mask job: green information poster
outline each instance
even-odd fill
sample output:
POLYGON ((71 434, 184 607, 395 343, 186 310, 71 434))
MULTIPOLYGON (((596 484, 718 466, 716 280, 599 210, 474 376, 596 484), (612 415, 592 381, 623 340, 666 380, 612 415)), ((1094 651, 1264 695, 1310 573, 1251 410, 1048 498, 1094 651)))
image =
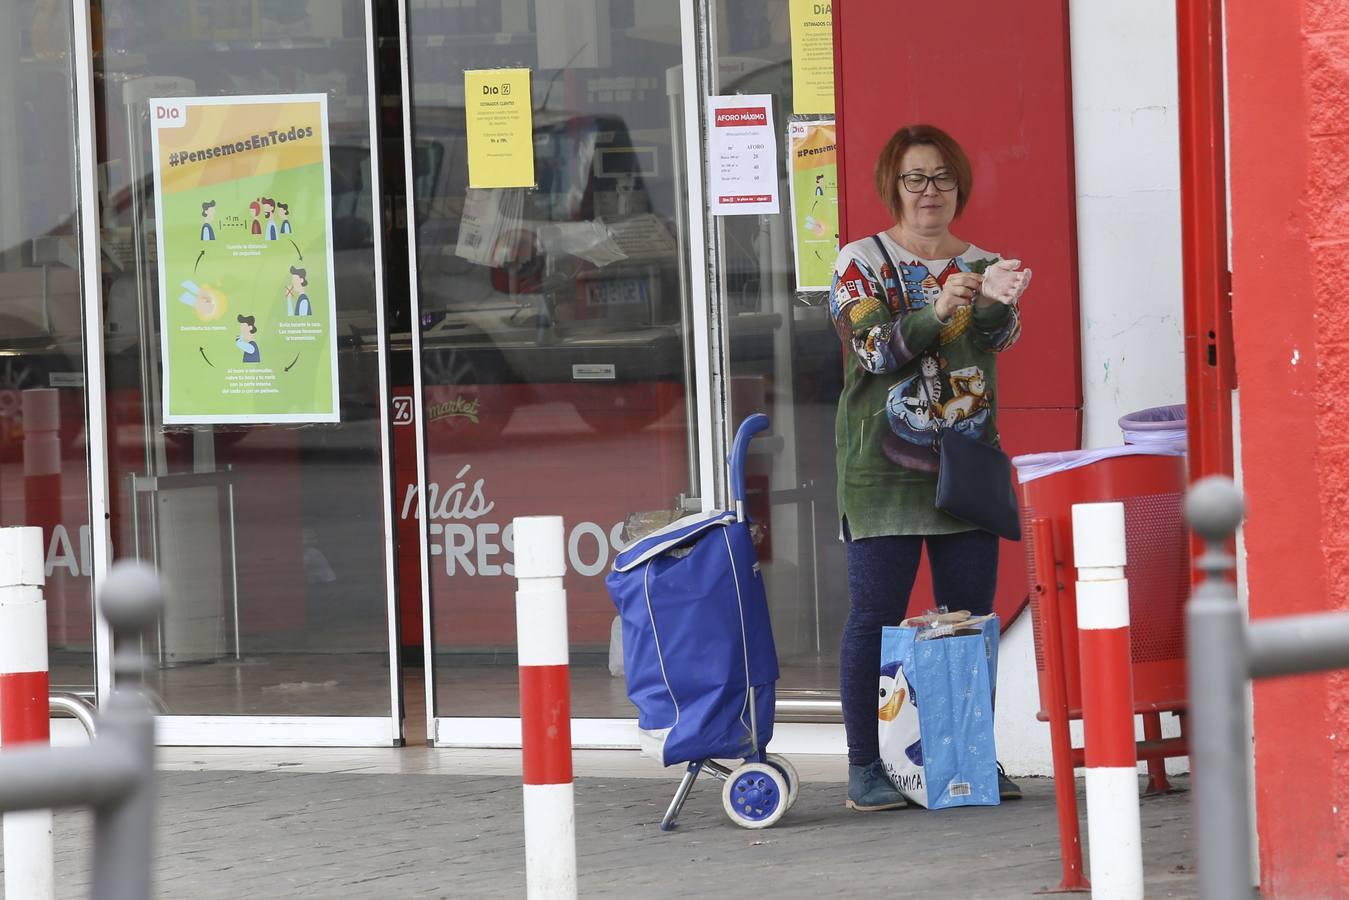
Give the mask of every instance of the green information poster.
POLYGON ((157 218, 164 424, 338 422, 339 417, 326 94, 155 99, 150 101, 157 218))
POLYGON ((839 251, 838 193, 835 124, 833 120, 793 122, 789 125, 790 182, 797 291, 826 291, 831 289, 834 264, 839 251))

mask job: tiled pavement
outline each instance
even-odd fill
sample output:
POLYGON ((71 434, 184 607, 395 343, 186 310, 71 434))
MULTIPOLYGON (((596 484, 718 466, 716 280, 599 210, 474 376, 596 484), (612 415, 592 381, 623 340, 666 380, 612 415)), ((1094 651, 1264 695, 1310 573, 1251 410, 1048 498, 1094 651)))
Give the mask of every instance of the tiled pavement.
MULTIPOLYGON (((524 870, 518 754, 507 751, 453 751, 407 748, 401 751, 163 750, 156 874, 160 898, 277 898, 524 897, 524 870)), ((798 803, 777 826, 754 832, 731 825, 721 810, 719 782, 699 779, 675 833, 662 834, 656 825, 676 786, 676 769, 666 773, 628 752, 578 752, 576 795, 578 862, 581 897, 797 897, 1015 898, 1058 884, 1059 874, 1052 783, 1045 779, 1025 779, 1026 799, 996 808, 859 814, 843 809, 840 761, 798 756, 804 782, 798 803)), ((1195 896, 1187 792, 1143 801, 1144 848, 1149 898, 1195 896)), ((57 814, 57 897, 86 897, 90 828, 84 813, 57 814)))

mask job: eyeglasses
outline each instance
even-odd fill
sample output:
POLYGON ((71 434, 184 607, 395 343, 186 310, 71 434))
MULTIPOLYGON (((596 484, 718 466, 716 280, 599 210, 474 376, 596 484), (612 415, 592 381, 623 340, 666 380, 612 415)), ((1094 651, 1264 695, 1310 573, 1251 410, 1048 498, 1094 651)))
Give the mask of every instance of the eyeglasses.
POLYGON ((925 191, 929 183, 934 184, 939 191, 946 192, 954 190, 958 185, 958 181, 955 175, 950 173, 943 173, 932 176, 920 173, 907 173, 900 176, 900 181, 908 192, 917 194, 925 191))

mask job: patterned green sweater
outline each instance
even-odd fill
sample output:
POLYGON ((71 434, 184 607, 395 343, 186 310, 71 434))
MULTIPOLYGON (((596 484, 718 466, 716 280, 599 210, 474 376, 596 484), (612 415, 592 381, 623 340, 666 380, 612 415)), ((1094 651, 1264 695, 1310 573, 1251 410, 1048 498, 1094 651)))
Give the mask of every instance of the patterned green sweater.
POLYGON ((924 260, 883 233, 878 236, 889 256, 890 264, 871 236, 844 246, 836 263, 830 311, 837 331, 846 348, 844 385, 835 421, 839 509, 854 539, 886 535, 941 534, 972 530, 973 526, 935 509, 937 456, 932 443, 939 428, 951 428, 997 445, 997 353, 1010 347, 1020 336, 1020 315, 1017 306, 961 307, 944 326, 938 319, 933 306, 947 277, 961 271, 981 273, 999 257, 971 245, 958 258, 924 260))

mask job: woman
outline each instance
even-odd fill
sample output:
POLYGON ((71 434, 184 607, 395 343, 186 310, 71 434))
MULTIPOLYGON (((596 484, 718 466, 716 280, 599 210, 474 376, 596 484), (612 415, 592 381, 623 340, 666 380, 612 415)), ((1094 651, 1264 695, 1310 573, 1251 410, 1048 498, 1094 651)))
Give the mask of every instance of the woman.
MULTIPOLYGON (((844 246, 836 264, 830 311, 839 336, 850 351, 836 421, 838 500, 847 553, 850 607, 841 646, 841 691, 849 758, 848 808, 866 811, 898 808, 907 804, 887 779, 879 757, 876 706, 881 627, 898 624, 905 616, 923 548, 927 546, 937 605, 981 615, 992 611, 1000 539, 935 509, 937 457, 932 441, 940 429, 952 428, 996 445, 997 385, 996 354, 1010 347, 1020 335, 1019 300, 1031 273, 951 234, 950 226, 969 201, 973 177, 967 156, 951 137, 931 125, 914 125, 897 130, 882 151, 876 167, 876 186, 896 223, 884 232, 844 246)), ((1004 798, 1020 796, 1016 786, 999 774, 1004 798)))

